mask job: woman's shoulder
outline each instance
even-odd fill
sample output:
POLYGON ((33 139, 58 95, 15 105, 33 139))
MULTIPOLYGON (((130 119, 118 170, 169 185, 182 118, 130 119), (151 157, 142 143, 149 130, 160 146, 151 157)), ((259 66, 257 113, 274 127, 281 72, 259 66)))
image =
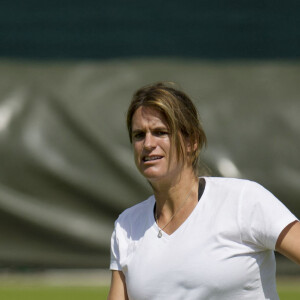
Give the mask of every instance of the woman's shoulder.
POLYGON ((231 190, 235 190, 239 191, 245 188, 245 187, 253 189, 258 189, 263 187, 258 183, 254 181, 247 179, 236 178, 222 177, 205 177, 207 184, 216 188, 231 190))
POLYGON ((250 211, 253 209, 267 210, 271 207, 276 207, 280 208, 284 206, 281 201, 276 198, 272 192, 267 189, 261 184, 251 180, 245 179, 227 178, 209 177, 207 180, 208 186, 210 190, 209 194, 212 198, 217 199, 222 202, 226 199, 226 204, 232 203, 233 204, 239 204, 244 209, 241 211, 250 211))
POLYGON ((145 200, 130 207, 124 210, 119 216, 116 222, 122 223, 124 222, 128 222, 132 223, 133 222, 139 218, 145 218, 145 215, 151 211, 153 209, 155 200, 153 195, 152 195, 145 200))
POLYGON ((207 177, 206 180, 207 188, 210 196, 219 198, 223 201, 225 198, 229 201, 235 202, 238 201, 246 201, 253 202, 260 201, 261 198, 266 198, 266 196, 271 197, 275 197, 269 191, 260 184, 254 181, 246 179, 235 178, 217 177, 207 177))
POLYGON ((115 222, 115 233, 119 240, 123 240, 126 243, 131 240, 139 240, 152 225, 154 221, 153 213, 154 203, 155 201, 154 196, 150 196, 149 198, 123 211, 115 222))

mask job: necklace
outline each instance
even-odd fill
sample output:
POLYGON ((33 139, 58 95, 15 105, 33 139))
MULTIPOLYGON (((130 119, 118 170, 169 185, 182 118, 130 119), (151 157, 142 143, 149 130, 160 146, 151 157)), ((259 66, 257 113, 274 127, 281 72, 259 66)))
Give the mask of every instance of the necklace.
MULTIPOLYGON (((186 197, 183 203, 182 204, 175 212, 171 217, 169 221, 161 228, 158 226, 159 229, 159 231, 157 237, 160 238, 162 237, 162 232, 167 225, 171 222, 177 213, 185 204, 189 198, 190 195, 192 191, 193 185, 186 197)), ((157 210, 155 210, 155 220, 157 224, 158 225, 158 221, 157 210)))

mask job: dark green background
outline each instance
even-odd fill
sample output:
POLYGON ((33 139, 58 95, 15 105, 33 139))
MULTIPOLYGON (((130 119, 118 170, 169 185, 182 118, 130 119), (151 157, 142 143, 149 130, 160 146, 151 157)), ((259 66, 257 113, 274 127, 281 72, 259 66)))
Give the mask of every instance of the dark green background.
MULTIPOLYGON (((202 158, 216 176, 239 177, 254 180, 265 186, 299 217, 300 147, 299 99, 300 55, 300 1, 129 1, 38 1, 2 0, 0 6, 0 268, 45 268, 52 267, 79 268, 108 267, 110 238, 115 220, 121 211, 147 197, 151 192, 148 183, 136 172, 125 126, 125 115, 132 93, 142 85, 161 80, 175 81, 192 97, 200 113, 208 138, 208 148, 202 158)), ((283 264, 282 273, 299 273, 299 269, 283 264)))
POLYGON ((5 0, 0 3, 0 56, 7 57, 15 57, 49 59, 77 59, 81 58, 96 59, 123 57, 150 56, 174 56, 213 59, 224 59, 237 58, 246 59, 257 58, 261 59, 266 58, 284 59, 299 58, 300 52, 300 2, 296 0, 279 1, 275 0, 246 0, 232 1, 202 0, 182 1, 178 0, 168 1, 163 0, 143 1, 124 0, 98 1, 93 0, 81 1, 76 0, 72 1, 5 0))

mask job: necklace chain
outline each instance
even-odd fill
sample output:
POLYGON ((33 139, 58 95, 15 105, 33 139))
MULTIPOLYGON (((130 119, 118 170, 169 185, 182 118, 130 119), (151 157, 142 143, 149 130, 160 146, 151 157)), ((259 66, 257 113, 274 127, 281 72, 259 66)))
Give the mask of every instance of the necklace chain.
POLYGON ((160 238, 162 237, 162 232, 173 219, 180 209, 184 206, 187 201, 188 200, 193 188, 193 185, 192 187, 186 197, 186 198, 182 204, 175 212, 171 217, 169 221, 161 228, 159 227, 158 223, 157 208, 155 211, 155 220, 158 226, 159 230, 157 237, 160 238))

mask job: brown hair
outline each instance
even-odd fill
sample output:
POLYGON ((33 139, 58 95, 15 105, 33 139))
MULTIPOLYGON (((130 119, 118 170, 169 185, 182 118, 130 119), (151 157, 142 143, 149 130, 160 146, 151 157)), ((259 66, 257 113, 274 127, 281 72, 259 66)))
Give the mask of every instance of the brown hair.
POLYGON ((132 143, 132 118, 135 112, 139 107, 144 106, 152 107, 158 110, 165 116, 171 135, 171 142, 175 147, 178 159, 185 160, 187 156, 187 147, 189 144, 192 150, 191 155, 193 168, 196 175, 198 175, 198 163, 200 151, 207 144, 207 138, 200 122, 196 108, 190 98, 183 92, 175 88, 173 83, 158 82, 154 84, 143 87, 136 91, 133 97, 127 112, 127 125, 130 141, 132 143), (197 146, 195 150, 193 149, 195 144, 197 146))

